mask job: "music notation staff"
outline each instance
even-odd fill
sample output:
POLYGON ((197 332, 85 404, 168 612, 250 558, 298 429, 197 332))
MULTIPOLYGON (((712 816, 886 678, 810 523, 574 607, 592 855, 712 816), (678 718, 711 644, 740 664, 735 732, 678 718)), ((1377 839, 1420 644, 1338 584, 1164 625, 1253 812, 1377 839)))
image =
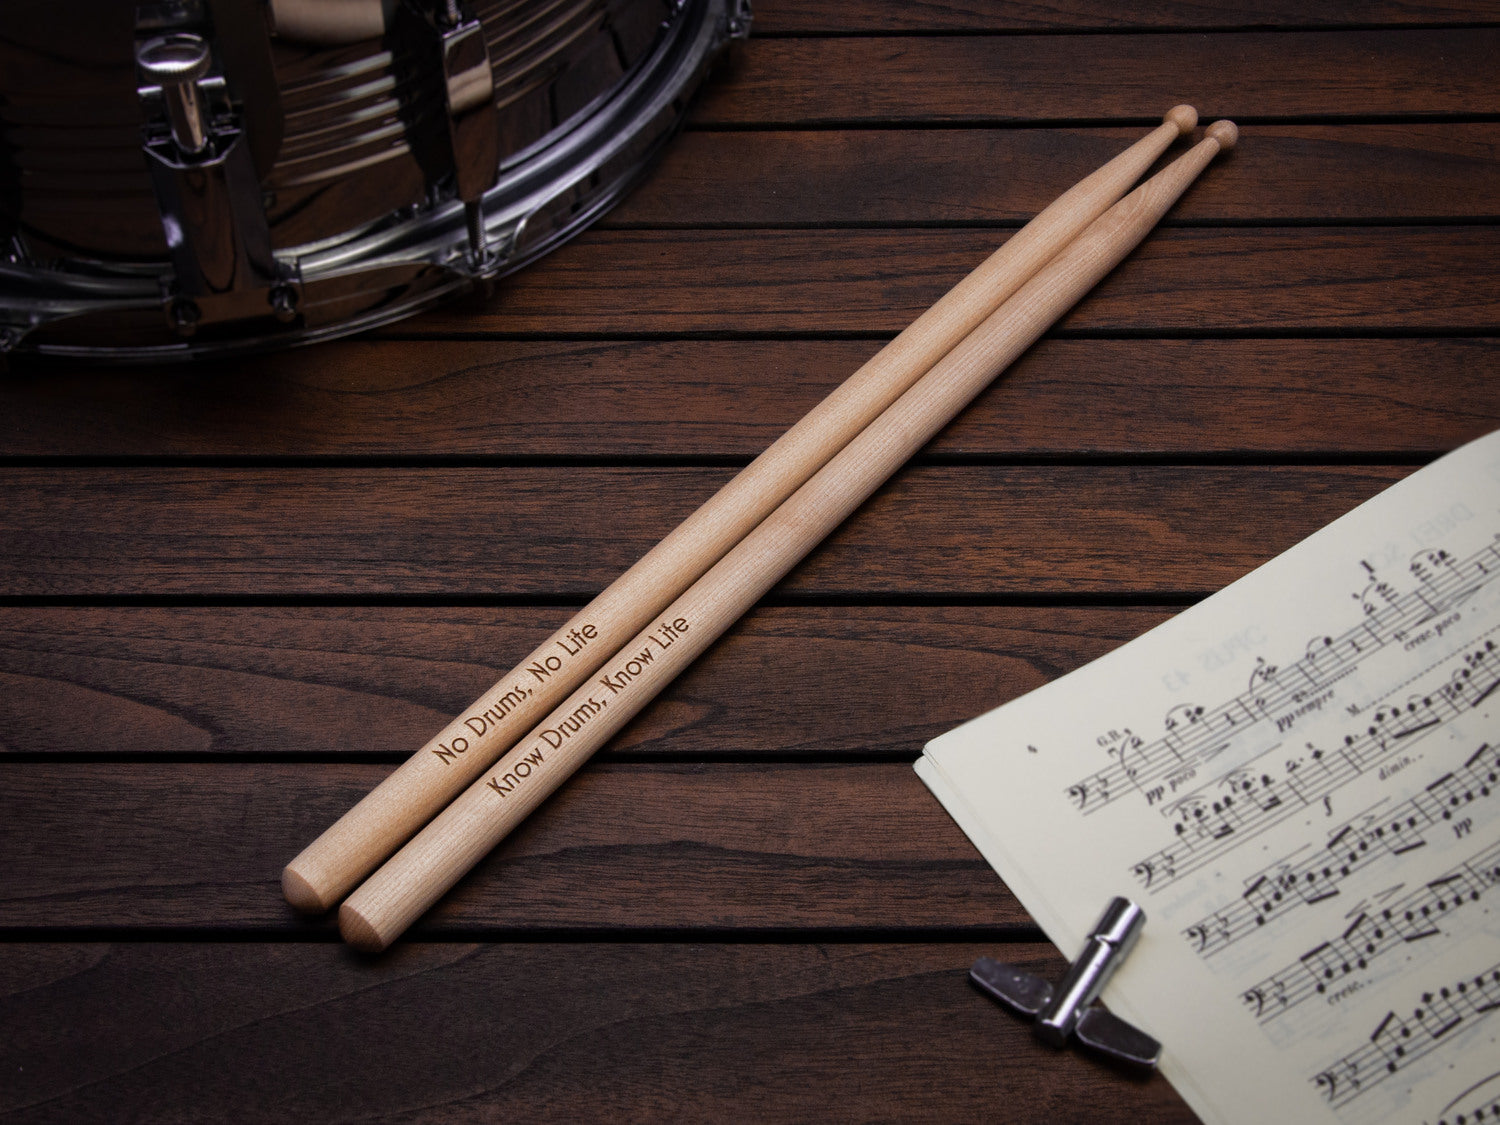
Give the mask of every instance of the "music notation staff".
POLYGON ((1500 544, 1492 543, 1457 563, 1442 549, 1422 553, 1409 565, 1420 585, 1402 594, 1384 581, 1374 581, 1360 596, 1365 618, 1337 637, 1325 636, 1308 644, 1306 655, 1284 669, 1262 664, 1247 690, 1212 710, 1198 707, 1176 709, 1167 717, 1167 732, 1151 744, 1134 737, 1111 750, 1116 760, 1105 768, 1067 786, 1066 795, 1080 813, 1090 815, 1129 793, 1142 793, 1189 766, 1219 756, 1234 742, 1314 694, 1322 693, 1372 655, 1412 629, 1458 605, 1500 574, 1500 544))
POLYGON ((1331 752, 1315 748, 1298 757, 1286 759, 1279 771, 1272 766, 1253 768, 1253 762, 1214 780, 1165 807, 1163 812, 1174 817, 1174 842, 1132 865, 1132 872, 1145 889, 1154 891, 1213 860, 1304 808, 1318 804, 1340 787, 1484 702, 1500 685, 1500 656, 1491 644, 1477 653, 1461 653, 1449 659, 1466 665, 1438 690, 1405 706, 1378 711, 1362 733, 1346 735, 1340 748, 1331 752), (1204 794, 1215 787, 1223 793, 1219 797, 1204 794), (1482 673, 1477 683, 1473 675, 1476 666, 1482 673))
POLYGON ((1341 934, 1317 945, 1301 957, 1246 989, 1240 996, 1247 1008, 1265 1026, 1307 1000, 1337 991, 1342 981, 1368 970, 1384 953, 1453 930, 1443 925, 1500 883, 1500 845, 1492 845, 1425 885, 1387 905, 1362 910, 1341 934))
POLYGON ((1434 992, 1424 992, 1407 1017, 1392 1011, 1374 1028, 1367 1043, 1320 1069, 1309 1079, 1334 1108, 1341 1108, 1403 1068, 1459 1038, 1459 1034, 1500 1007, 1500 962, 1471 977, 1467 976, 1434 992))
POLYGON ((1426 846, 1425 829, 1448 822, 1471 803, 1500 797, 1500 748, 1482 744, 1461 767, 1429 784, 1422 792, 1385 813, 1366 812, 1343 825, 1330 836, 1325 850, 1296 864, 1287 856, 1257 872, 1237 901, 1192 923, 1180 931, 1200 956, 1208 958, 1288 914, 1298 906, 1315 904, 1338 895, 1340 882, 1373 863, 1396 858, 1426 846))

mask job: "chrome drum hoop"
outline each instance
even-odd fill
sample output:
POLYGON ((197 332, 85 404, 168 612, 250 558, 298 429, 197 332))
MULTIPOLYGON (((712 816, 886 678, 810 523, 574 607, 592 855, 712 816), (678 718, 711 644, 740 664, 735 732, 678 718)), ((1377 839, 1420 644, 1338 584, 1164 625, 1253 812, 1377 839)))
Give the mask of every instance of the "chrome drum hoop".
MULTIPOLYGON (((668 0, 670 12, 645 53, 615 83, 534 141, 482 168, 483 182, 465 187, 462 154, 435 175, 389 179, 409 196, 372 221, 310 239, 306 222, 268 223, 276 188, 298 155, 290 139, 276 163, 238 137, 256 128, 256 106, 233 103, 221 80, 199 79, 204 118, 225 125, 217 142, 190 135, 214 165, 207 190, 183 203, 189 216, 219 206, 217 225, 202 240, 220 255, 187 255, 179 238, 165 262, 148 254, 100 252, 87 246, 51 247, 28 227, 25 212, 0 183, 0 220, 10 227, 9 245, 0 242, 0 350, 116 362, 178 360, 248 353, 343 336, 395 321, 520 269, 592 223, 630 188, 681 123, 690 97, 727 41, 748 34, 749 0, 668 0), (303 240, 282 247, 288 226, 303 240)), ((176 132, 177 119, 163 109, 144 147, 170 152, 153 171, 160 224, 172 240, 174 195, 206 181, 176 132)), ((166 57, 167 80, 142 92, 149 110, 171 101, 172 66, 189 69, 181 42, 149 45, 166 57)), ((298 96, 277 70, 278 92, 283 106, 298 96)), ((495 29, 470 16, 471 41, 495 29)), ((15 127, 3 118, 8 97, 0 90, 0 130, 15 127)), ((488 60, 480 80, 501 69, 499 60, 488 60)), ((605 6, 604 0, 577 0, 574 6, 605 6)), ((224 7, 247 0, 205 0, 224 7)), ((640 0, 608 0, 617 9, 640 0)), ((0 148, 0 165, 16 151, 0 148)), ((403 151, 399 166, 417 166, 403 151)), ((159 233, 134 231, 137 242, 159 233)))

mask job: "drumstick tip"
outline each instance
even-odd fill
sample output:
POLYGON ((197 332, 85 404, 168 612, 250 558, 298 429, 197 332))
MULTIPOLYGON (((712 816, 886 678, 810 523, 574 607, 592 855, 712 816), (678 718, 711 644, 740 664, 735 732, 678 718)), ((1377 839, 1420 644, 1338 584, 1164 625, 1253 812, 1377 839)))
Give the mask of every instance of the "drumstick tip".
POLYGON ((1172 108, 1164 116, 1163 121, 1176 125, 1179 131, 1179 136, 1186 136, 1195 128, 1198 122, 1198 115, 1196 110, 1192 105, 1182 104, 1172 108))
POLYGON ((381 937, 375 927, 346 901, 340 908, 338 916, 340 933, 344 941, 354 948, 363 952, 377 953, 384 951, 390 942, 381 937))
POLYGON ((325 902, 309 881, 296 871, 291 864, 283 870, 282 883, 284 898, 292 907, 300 912, 309 914, 322 913, 328 909, 329 904, 325 902))
POLYGON ((1230 120, 1225 119, 1216 122, 1207 129, 1206 137, 1217 142, 1222 152, 1233 148, 1237 142, 1238 134, 1237 126, 1230 120))

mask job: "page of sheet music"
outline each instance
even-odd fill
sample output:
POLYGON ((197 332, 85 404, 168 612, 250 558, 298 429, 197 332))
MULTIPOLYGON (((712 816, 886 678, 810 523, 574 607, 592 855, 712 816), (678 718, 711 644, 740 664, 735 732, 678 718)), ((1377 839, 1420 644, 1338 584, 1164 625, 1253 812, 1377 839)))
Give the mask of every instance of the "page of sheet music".
POLYGON ((1499 431, 1423 469, 1199 605, 1104 658, 930 742, 916 769, 1054 942, 1071 958, 1112 894, 1141 903, 1149 918, 1139 944, 1103 996, 1108 1007, 1164 1042, 1162 1069, 1196 1112, 1208 1122, 1445 1123, 1500 1120, 1500 454, 1499 431))

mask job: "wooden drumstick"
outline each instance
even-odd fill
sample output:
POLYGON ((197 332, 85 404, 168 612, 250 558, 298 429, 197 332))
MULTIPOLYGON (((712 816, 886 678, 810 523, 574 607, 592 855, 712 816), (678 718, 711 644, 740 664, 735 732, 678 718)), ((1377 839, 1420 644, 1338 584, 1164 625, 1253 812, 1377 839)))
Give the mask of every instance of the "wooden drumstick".
POLYGON ((1198 119, 1192 106, 1177 106, 1166 114, 1163 124, 1056 200, 819 404, 677 528, 290 862, 283 872, 283 895, 295 908, 311 912, 327 910, 470 783, 796 489, 1135 182, 1178 136, 1190 132, 1198 119))
POLYGON ((726 555, 553 712, 345 901, 339 915, 341 933, 354 947, 383 950, 695 658, 715 640, 1115 266, 1143 239, 1216 153, 1233 145, 1238 130, 1223 120, 1210 127, 1204 140, 1105 213, 726 555))

